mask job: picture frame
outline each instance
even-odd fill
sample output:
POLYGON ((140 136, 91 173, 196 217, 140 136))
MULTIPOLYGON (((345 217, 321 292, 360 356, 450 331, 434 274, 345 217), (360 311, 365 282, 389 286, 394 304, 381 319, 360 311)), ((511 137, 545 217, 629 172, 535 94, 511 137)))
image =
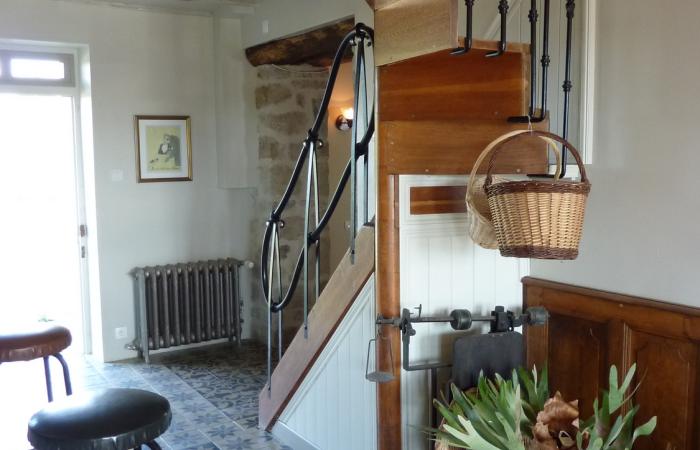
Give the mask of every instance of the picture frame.
POLYGON ((136 146, 137 177, 139 183, 181 181, 192 181, 192 156, 191 133, 191 121, 190 116, 167 115, 136 115, 134 119, 136 146))

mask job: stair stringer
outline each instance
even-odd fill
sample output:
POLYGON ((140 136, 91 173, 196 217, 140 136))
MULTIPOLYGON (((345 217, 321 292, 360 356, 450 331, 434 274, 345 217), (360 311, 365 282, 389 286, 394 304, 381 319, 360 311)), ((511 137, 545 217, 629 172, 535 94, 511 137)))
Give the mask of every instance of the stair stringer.
POLYGON ((308 336, 304 336, 304 330, 300 329, 295 336, 272 374, 271 390, 266 384, 260 393, 258 417, 260 428, 270 430, 301 385, 336 330, 340 326, 354 302, 360 294, 367 281, 374 272, 375 262, 375 234, 373 225, 364 225, 357 236, 353 263, 348 251, 340 262, 308 316, 308 336))
MULTIPOLYGON (((372 275, 300 386, 280 416, 272 432, 285 442, 285 437, 279 431, 284 428, 310 444, 310 448, 345 450, 376 450, 376 385, 365 379, 368 341, 375 336, 375 313, 376 309, 374 275, 372 275)), ((370 372, 374 369, 374 358, 370 357, 370 372)), ((291 446, 300 444, 291 441, 285 443, 291 446)))

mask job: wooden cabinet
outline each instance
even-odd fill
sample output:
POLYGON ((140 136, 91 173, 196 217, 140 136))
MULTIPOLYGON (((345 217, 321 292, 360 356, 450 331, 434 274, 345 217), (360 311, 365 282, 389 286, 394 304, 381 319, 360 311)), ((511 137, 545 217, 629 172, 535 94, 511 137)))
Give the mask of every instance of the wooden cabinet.
POLYGON ((547 326, 529 328, 526 332, 528 364, 541 366, 546 363, 549 369, 551 390, 560 390, 567 399, 579 398, 583 418, 588 418, 592 414, 591 404, 601 390, 606 388, 608 368, 612 363, 625 372, 635 361, 638 367, 636 383, 642 382, 634 397, 635 402, 641 406, 636 420, 641 424, 655 414, 658 418, 657 429, 651 438, 641 439, 635 450, 700 450, 700 431, 698 427, 698 370, 700 342, 700 310, 644 299, 565 285, 526 277, 523 281, 525 306, 545 306, 552 314, 547 326))

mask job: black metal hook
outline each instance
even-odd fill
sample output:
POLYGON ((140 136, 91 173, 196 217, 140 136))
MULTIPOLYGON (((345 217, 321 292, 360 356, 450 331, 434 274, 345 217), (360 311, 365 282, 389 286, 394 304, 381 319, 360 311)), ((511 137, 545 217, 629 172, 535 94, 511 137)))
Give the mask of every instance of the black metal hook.
POLYGON ((507 16, 509 9, 509 5, 508 0, 500 0, 498 6, 501 22, 500 39, 499 43, 498 50, 487 54, 486 57, 496 57, 501 55, 506 52, 507 44, 507 16))
MULTIPOLYGON (((562 136, 565 141, 568 137, 568 124, 570 113, 570 93, 573 87, 571 76, 572 55, 573 23, 575 12, 575 0, 566 0, 566 35, 565 58, 565 74, 562 86, 564 96, 562 120, 562 136)), ((525 123, 529 122, 534 123, 543 121, 546 117, 548 77, 548 70, 551 60, 548 50, 549 32, 550 0, 544 0, 543 52, 541 57, 542 75, 542 103, 539 117, 521 116, 508 118, 508 122, 525 123)), ((562 149, 560 179, 566 175, 568 155, 568 148, 564 145, 562 149)), ((528 176, 553 178, 552 174, 529 174, 528 176)), ((536 27, 536 13, 530 12, 535 19, 531 19, 531 26, 536 27)), ((534 110, 531 104, 530 115, 534 115, 534 110)), ((534 8, 535 0, 531 0, 534 8)), ((533 36, 537 33, 531 30, 533 36)), ((531 92, 531 102, 534 97, 531 92)))
POLYGON ((531 29, 531 38, 530 40, 531 50, 530 103, 528 116, 517 116, 511 117, 507 120, 512 123, 538 123, 544 121, 546 117, 547 107, 547 103, 548 71, 551 60, 549 53, 549 34, 550 12, 550 0, 544 0, 543 34, 542 51, 540 62, 542 69, 541 92, 541 102, 539 110, 539 115, 536 115, 537 111, 536 102, 537 66, 537 24, 539 16, 537 9, 537 0, 531 0, 531 8, 528 15, 531 29))
POLYGON ((458 47, 452 50, 451 53, 453 55, 460 55, 469 52, 472 47, 473 43, 473 8, 476 0, 465 0, 466 10, 466 33, 463 47, 458 47))
MULTIPOLYGON (((567 0, 566 5, 566 13, 567 23, 566 36, 565 71, 565 79, 562 86, 564 94, 564 107, 562 125, 562 136, 565 141, 568 137, 568 127, 570 103, 570 95, 573 85, 571 78, 572 50, 573 26, 573 22, 575 10, 575 0, 567 0)), ((562 149, 562 156, 561 165, 562 163, 561 177, 565 177, 568 152, 565 145, 562 149)))

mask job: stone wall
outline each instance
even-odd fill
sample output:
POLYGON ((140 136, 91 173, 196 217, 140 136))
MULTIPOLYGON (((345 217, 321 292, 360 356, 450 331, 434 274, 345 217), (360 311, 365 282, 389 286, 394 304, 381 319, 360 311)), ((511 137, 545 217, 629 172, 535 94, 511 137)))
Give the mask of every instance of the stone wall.
MULTIPOLYGON (((308 131, 312 125, 323 95, 328 73, 312 67, 302 66, 259 66, 257 70, 255 97, 257 118, 259 171, 259 181, 256 206, 252 227, 253 247, 256 251, 255 258, 259 261, 264 224, 273 208, 277 205, 286 187, 308 131)), ((285 223, 281 233, 280 246, 283 284, 285 290, 302 246, 304 226, 303 216, 305 200, 306 166, 293 195, 282 217, 285 223)), ((284 312, 284 331, 286 343, 301 326, 303 318, 302 285, 300 281, 294 300, 284 312)), ((329 187, 328 182, 328 159, 327 146, 318 152, 318 166, 321 214, 327 205, 329 187)), ((266 335, 266 307, 260 300, 254 302, 251 309, 253 337, 263 341, 266 335)), ((322 254, 322 285, 328 277, 328 258, 322 254)), ((254 292, 260 292, 259 268, 255 271, 254 292)), ((325 119, 318 135, 324 140, 327 132, 325 119)), ((322 242, 322 250, 328 251, 327 242, 322 242)))

